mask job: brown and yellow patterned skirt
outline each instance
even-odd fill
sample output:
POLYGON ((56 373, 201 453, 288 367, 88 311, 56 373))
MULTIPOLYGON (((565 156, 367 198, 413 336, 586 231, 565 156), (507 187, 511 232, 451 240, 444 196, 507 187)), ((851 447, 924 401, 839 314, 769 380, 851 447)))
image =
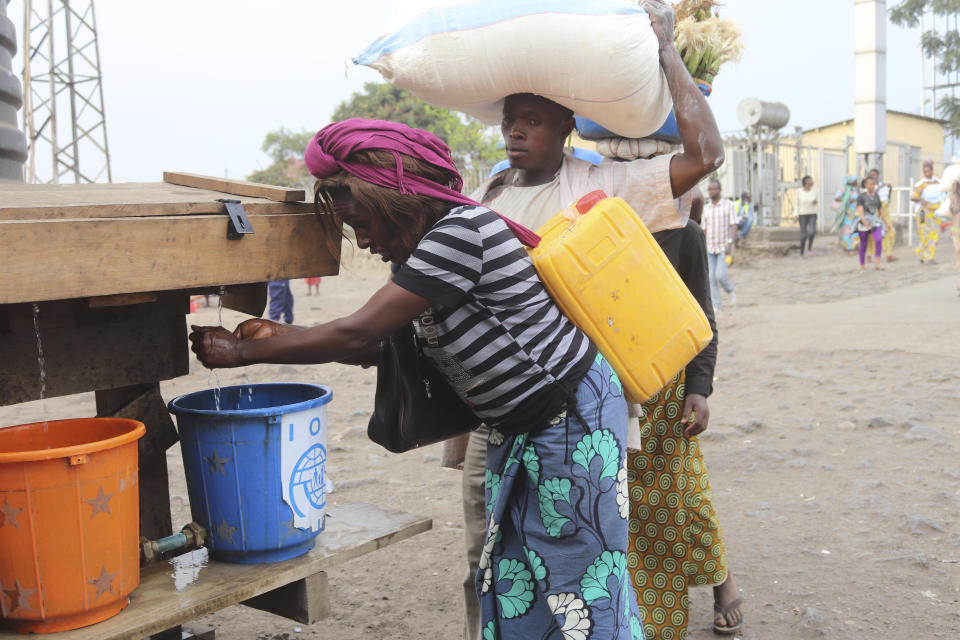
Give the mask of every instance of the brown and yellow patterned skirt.
POLYGON ((644 404, 646 415, 642 420, 643 451, 628 450, 628 480, 630 496, 630 547, 627 560, 648 640, 682 640, 687 636, 688 586, 719 584, 726 579, 727 565, 723 534, 711 501, 711 489, 698 438, 686 438, 683 433, 682 414, 685 393, 682 373, 659 393, 644 404))

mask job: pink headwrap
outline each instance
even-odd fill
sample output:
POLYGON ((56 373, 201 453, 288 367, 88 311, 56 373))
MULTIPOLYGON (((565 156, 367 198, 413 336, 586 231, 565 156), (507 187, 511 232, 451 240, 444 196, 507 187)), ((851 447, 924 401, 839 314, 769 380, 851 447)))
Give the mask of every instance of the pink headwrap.
MULTIPOLYGON (((417 194, 459 204, 480 206, 476 202, 461 193, 463 183, 454 163, 448 146, 434 134, 399 123, 377 120, 355 118, 328 125, 320 130, 307 146, 304 159, 307 168, 314 177, 323 178, 345 171, 367 182, 407 194, 417 194), (450 186, 442 185, 417 175, 403 173, 400 154, 408 155, 450 172, 454 176, 450 186), (348 161, 348 156, 357 151, 375 149, 393 153, 397 166, 388 168, 348 161)), ((521 225, 501 216, 520 241, 527 246, 536 247, 539 243, 540 237, 521 225)))

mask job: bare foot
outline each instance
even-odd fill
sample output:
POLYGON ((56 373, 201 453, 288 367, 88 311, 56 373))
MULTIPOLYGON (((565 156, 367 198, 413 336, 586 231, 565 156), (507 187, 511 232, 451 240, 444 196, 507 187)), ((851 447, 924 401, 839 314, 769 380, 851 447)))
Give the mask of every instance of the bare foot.
POLYGON ((717 633, 725 634, 732 633, 740 629, 743 619, 741 608, 742 602, 735 582, 728 570, 727 579, 720 585, 713 587, 714 599, 714 612, 715 616, 714 629, 717 633))

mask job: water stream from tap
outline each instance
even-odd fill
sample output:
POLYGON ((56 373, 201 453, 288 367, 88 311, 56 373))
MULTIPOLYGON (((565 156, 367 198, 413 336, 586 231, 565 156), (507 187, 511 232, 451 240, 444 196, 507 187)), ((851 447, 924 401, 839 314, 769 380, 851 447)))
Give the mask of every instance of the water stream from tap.
POLYGON ((33 303, 32 307, 33 315, 33 322, 37 347, 37 359, 39 367, 40 390, 39 397, 42 417, 44 425, 44 433, 47 433, 49 429, 48 420, 45 404, 45 398, 47 383, 47 379, 45 367, 45 359, 43 353, 39 324, 39 307, 38 303, 33 303))
MULTIPOLYGON (((214 381, 214 392, 215 410, 219 412, 221 408, 221 381, 217 372, 215 369, 211 369, 210 371, 214 381)), ((225 287, 220 287, 218 298, 218 326, 223 326, 222 318, 223 304, 223 297, 225 293, 225 287)))

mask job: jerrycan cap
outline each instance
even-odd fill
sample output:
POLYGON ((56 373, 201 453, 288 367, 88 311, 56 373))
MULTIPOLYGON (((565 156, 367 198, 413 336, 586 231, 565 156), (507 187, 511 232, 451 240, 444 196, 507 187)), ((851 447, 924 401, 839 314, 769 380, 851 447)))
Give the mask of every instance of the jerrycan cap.
POLYGON ((577 211, 582 215, 588 212, 601 201, 608 198, 607 194, 602 190, 595 190, 579 198, 575 204, 577 211))

